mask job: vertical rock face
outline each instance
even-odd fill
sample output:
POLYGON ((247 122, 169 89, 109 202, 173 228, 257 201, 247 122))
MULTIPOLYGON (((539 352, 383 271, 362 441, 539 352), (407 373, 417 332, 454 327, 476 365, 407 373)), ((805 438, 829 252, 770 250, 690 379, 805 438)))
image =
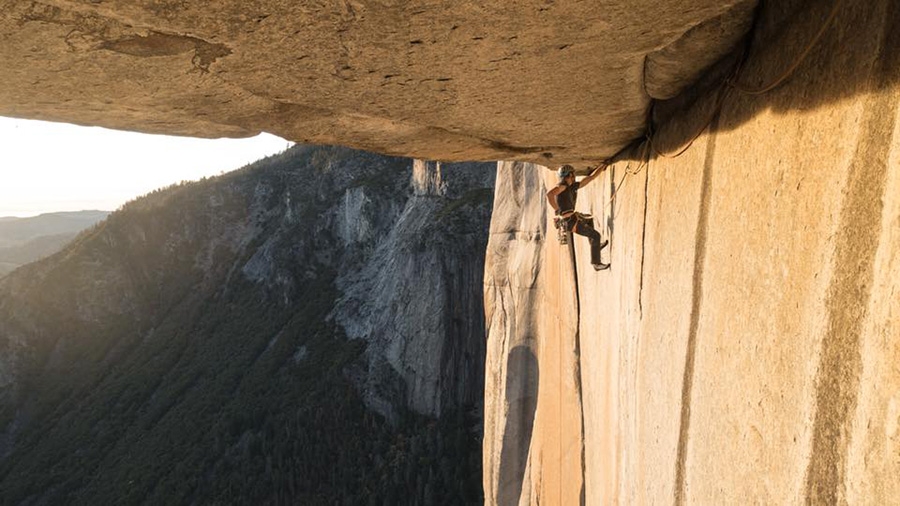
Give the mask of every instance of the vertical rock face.
POLYGON ((546 189, 542 168, 532 164, 502 163, 498 170, 497 193, 505 198, 495 200, 485 279, 485 301, 489 337, 485 384, 485 496, 499 504, 540 503, 577 504, 583 489, 583 433, 578 364, 574 357, 577 346, 578 295, 571 281, 574 274, 566 249, 564 255, 547 240, 547 206, 543 197, 546 189))
MULTIPOLYGON (((596 273, 590 268, 587 240, 575 237, 575 266, 556 240, 544 194, 555 182, 552 172, 537 166, 500 164, 485 279, 488 343, 485 410, 484 485, 488 504, 578 504, 580 494, 586 504, 800 504, 889 504, 900 498, 900 296, 900 6, 886 0, 863 4, 837 3, 836 21, 784 85, 759 97, 728 89, 718 113, 716 87, 699 85, 687 109, 656 132, 648 165, 641 162, 641 153, 615 164, 579 194, 578 210, 591 213, 610 246, 603 253, 612 270, 596 273), (705 132, 680 156, 672 159, 702 128, 705 132)), ((786 71, 829 16, 832 4, 788 3, 763 9, 751 55, 738 80, 749 88, 770 83, 786 71)))
POLYGON ((422 160, 415 160, 413 167, 412 185, 416 195, 432 195, 439 196, 445 194, 446 188, 441 178, 441 166, 440 162, 430 162, 422 160))
MULTIPOLYGON (((481 301, 475 296, 482 281, 489 205, 493 192, 494 174, 486 164, 447 164, 442 168, 448 178, 443 181, 441 163, 415 160, 410 181, 412 196, 387 219, 382 207, 370 211, 348 215, 354 225, 371 219, 384 222, 381 232, 368 243, 374 250, 361 266, 340 276, 337 283, 346 292, 332 315, 350 337, 367 340, 368 370, 360 375, 369 405, 391 419, 397 399, 406 399, 408 406, 418 413, 437 416, 448 409, 479 406, 484 351, 484 330, 481 301)), ((362 197, 346 197, 345 202, 359 202, 362 197)))

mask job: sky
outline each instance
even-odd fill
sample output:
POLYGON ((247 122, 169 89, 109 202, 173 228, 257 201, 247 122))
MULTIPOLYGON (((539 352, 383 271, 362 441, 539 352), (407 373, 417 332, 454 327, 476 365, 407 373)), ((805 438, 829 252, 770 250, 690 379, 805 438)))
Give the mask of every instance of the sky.
POLYGON ((182 181, 190 181, 231 171, 269 155, 283 151, 293 143, 267 133, 247 139, 202 139, 144 134, 68 124, 0 117, 0 217, 12 216, 25 217, 51 212, 95 209, 113 211, 128 201, 162 187, 182 181))

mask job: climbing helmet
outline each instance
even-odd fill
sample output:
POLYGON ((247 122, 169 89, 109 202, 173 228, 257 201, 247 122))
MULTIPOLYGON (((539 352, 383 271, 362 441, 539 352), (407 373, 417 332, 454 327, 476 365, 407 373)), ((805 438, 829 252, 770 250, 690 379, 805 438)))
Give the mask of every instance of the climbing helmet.
POLYGON ((559 167, 557 171, 557 174, 560 182, 562 182, 570 175, 574 174, 574 167, 570 165, 566 164, 559 167))

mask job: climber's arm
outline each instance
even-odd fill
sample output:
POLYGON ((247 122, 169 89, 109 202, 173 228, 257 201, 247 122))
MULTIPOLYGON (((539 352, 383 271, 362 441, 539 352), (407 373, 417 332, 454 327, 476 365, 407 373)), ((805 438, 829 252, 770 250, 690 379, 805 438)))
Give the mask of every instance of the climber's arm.
POLYGON ((560 184, 547 192, 547 198, 550 205, 558 214, 559 211, 559 206, 557 198, 559 194, 565 190, 565 186, 562 184, 560 184))
POLYGON ((587 176, 580 181, 580 187, 584 187, 596 178, 606 167, 606 165, 599 165, 587 176))

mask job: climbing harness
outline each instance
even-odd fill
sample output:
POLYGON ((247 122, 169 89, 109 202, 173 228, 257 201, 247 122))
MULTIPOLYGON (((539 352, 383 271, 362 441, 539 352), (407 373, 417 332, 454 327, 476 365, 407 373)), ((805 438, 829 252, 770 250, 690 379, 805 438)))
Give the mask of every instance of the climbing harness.
POLYGON ((558 241, 562 245, 568 244, 569 238, 579 223, 583 223, 590 228, 593 228, 593 216, 589 214, 577 212, 573 212, 564 216, 554 216, 554 225, 557 230, 558 241))

